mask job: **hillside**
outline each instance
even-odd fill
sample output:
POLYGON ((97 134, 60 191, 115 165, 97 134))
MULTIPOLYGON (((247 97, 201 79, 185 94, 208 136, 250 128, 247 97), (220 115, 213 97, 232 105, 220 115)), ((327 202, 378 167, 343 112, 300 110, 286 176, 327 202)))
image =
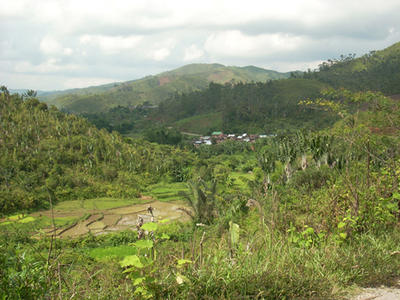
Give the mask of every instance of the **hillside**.
MULTIPOLYGON (((304 105, 324 108, 328 104, 343 119, 326 130, 312 133, 304 132, 246 143, 230 141, 214 145, 182 149, 148 144, 142 141, 125 140, 119 135, 97 130, 80 117, 64 114, 32 98, 23 99, 4 90, 0 93, 1 128, 0 135, 0 234, 0 296, 6 295, 7 299, 79 298, 86 299, 251 299, 261 297, 267 299, 346 299, 348 287, 393 284, 400 274, 399 246, 400 242, 399 219, 400 127, 399 102, 375 93, 353 93, 348 90, 331 90, 318 101, 308 101, 304 105), (26 210, 42 208, 54 199, 61 199, 50 210, 30 213, 26 210), (354 102, 364 109, 352 114, 354 102), (155 199, 160 200, 142 204, 134 201, 155 199), (172 219, 185 211, 185 219, 172 219), (331 103, 335 99, 342 99, 341 103, 331 103), (139 191, 143 197, 137 199, 139 191)), ((296 79, 281 82, 305 87, 312 80, 296 79)))
POLYGON ((329 86, 316 80, 304 79, 287 79, 273 81, 265 83, 253 83, 229 85, 210 84, 209 89, 175 96, 163 102, 150 114, 150 118, 181 130, 204 134, 214 130, 223 130, 224 132, 273 133, 302 129, 311 129, 322 128, 332 123, 336 119, 328 113, 305 108, 301 108, 297 105, 300 100, 318 97, 321 90, 329 86))
POLYGON ((387 48, 379 51, 373 51, 358 58, 355 58, 355 55, 342 56, 338 59, 333 60, 329 60, 320 65, 317 71, 297 75, 305 78, 315 79, 328 84, 335 88, 339 88, 343 87, 355 91, 365 91, 369 90, 383 92, 385 95, 400 94, 400 42, 399 42, 387 48))
POLYGON ((358 58, 354 55, 344 56, 336 60, 330 60, 320 65, 319 69, 313 72, 299 73, 292 74, 292 78, 262 83, 240 83, 231 86, 212 84, 208 89, 175 96, 161 103, 158 109, 154 111, 152 116, 158 121, 181 130, 205 134, 214 130, 220 130, 232 132, 266 132, 273 133, 301 129, 318 129, 331 125, 335 117, 325 112, 298 108, 297 104, 300 100, 319 97, 321 91, 330 87, 337 88, 344 88, 354 91, 377 91, 389 95, 400 93, 400 42, 380 51, 374 51, 358 58))
MULTIPOLYGON (((312 78, 291 78, 263 83, 209 84, 207 89, 172 96, 156 109, 142 105, 133 110, 119 106, 108 111, 111 121, 129 118, 178 126, 223 126, 227 130, 259 130, 298 129, 308 124, 317 130, 312 132, 305 130, 257 140, 253 143, 227 141, 213 145, 174 147, 153 144, 97 129, 80 116, 62 113, 30 96, 10 95, 3 86, 0 93, 0 265, 0 294, 12 299, 73 298, 77 295, 84 299, 242 299, 262 297, 266 299, 347 299, 349 287, 361 287, 379 284, 393 285, 400 275, 399 245, 400 191, 400 101, 377 93, 333 89, 328 83, 312 78), (172 219, 179 214, 186 218, 172 219)), ((112 124, 123 130, 129 124, 112 124)), ((160 129, 163 138, 169 133, 160 129)))
MULTIPOLYGON (((17 94, 11 95, 3 86, 0 95, 0 172, 0 214, 21 210, 29 210, 48 207, 50 196, 54 202, 68 200, 85 199, 99 197, 117 197, 133 198, 138 197, 145 186, 158 180, 159 176, 165 176, 172 165, 176 171, 183 157, 176 159, 170 148, 148 143, 138 140, 125 139, 115 132, 111 134, 104 130, 99 130, 84 119, 74 115, 67 115, 57 110, 54 106, 50 108, 45 104, 32 97, 23 98, 17 94)), ((174 153, 179 153, 178 149, 174 153)))
POLYGON ((124 82, 83 89, 70 90, 41 97, 41 100, 72 112, 98 112, 107 110, 118 105, 125 106, 137 105, 146 101, 153 104, 157 104, 169 97, 177 93, 184 93, 207 88, 210 82, 214 82, 223 84, 227 82, 240 82, 263 81, 290 77, 288 73, 281 73, 252 66, 242 67, 224 66, 220 64, 191 64, 180 68, 153 76, 148 76, 138 80, 124 82))
MULTIPOLYGON (((38 91, 38 95, 42 101, 53 104, 54 100, 59 97, 63 97, 63 96, 72 94, 81 96, 85 96, 93 94, 105 92, 121 84, 120 82, 113 82, 115 83, 110 83, 96 86, 92 86, 84 88, 76 88, 64 90, 48 91, 38 91)), ((20 93, 24 90, 10 90, 10 92, 14 93, 20 93)))

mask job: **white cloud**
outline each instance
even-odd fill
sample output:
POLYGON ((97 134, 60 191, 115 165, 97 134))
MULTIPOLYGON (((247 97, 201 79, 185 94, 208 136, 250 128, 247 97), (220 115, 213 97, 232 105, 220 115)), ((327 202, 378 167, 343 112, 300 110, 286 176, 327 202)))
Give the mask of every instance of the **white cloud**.
POLYGON ((64 48, 63 50, 63 54, 69 56, 73 54, 73 50, 70 48, 64 48))
POLYGON ((170 50, 166 48, 159 48, 161 49, 154 50, 151 54, 152 59, 154 59, 156 61, 162 61, 166 59, 170 54, 170 50))
POLYGON ((90 45, 100 47, 102 51, 106 54, 117 54, 125 50, 132 50, 141 42, 142 38, 141 36, 114 36, 92 35, 82 35, 79 40, 82 45, 90 45))
POLYGON ((51 73, 66 72, 76 71, 80 70, 80 66, 76 64, 61 64, 60 61, 54 58, 51 58, 46 61, 42 63, 37 65, 33 65, 33 64, 27 61, 22 61, 17 63, 14 68, 14 71, 18 73, 42 73, 47 74, 51 73))
POLYGON ((400 40, 400 0, 385 0, 384 6, 379 0, 299 0, 249 0, 245 2, 237 0, 204 0, 200 2, 173 0, 119 0, 115 1, 103 0, 0 0, 0 66, 5 75, 1 77, 5 84, 13 83, 14 88, 27 86, 32 87, 29 82, 44 86, 43 80, 34 80, 34 74, 47 80, 46 86, 64 87, 64 81, 71 76, 82 78, 131 80, 166 69, 197 61, 233 65, 255 65, 281 70, 306 68, 320 60, 337 57, 341 54, 352 53, 362 54, 371 50, 384 48, 400 40), (20 77, 21 86, 14 86, 20 77), (51 80, 44 75, 51 74, 51 80))
POLYGON ((288 72, 292 71, 301 70, 305 71, 309 69, 313 70, 319 67, 317 66, 323 62, 323 60, 315 60, 313 61, 299 61, 293 62, 283 61, 279 61, 273 62, 267 65, 262 65, 261 67, 268 69, 276 70, 282 72, 288 72))
POLYGON ((204 56, 204 51, 203 50, 198 48, 195 44, 192 44, 192 45, 186 48, 183 60, 186 61, 191 61, 196 60, 204 56))
POLYGON ((58 54, 62 51, 62 47, 60 43, 58 41, 51 37, 46 36, 46 37, 43 38, 40 43, 40 50, 45 54, 58 54))
POLYGON ((237 30, 231 30, 211 34, 207 39, 205 43, 205 50, 212 56, 231 56, 235 57, 258 56, 262 56, 283 51, 292 51, 302 43, 303 39, 298 36, 293 36, 286 34, 265 34, 254 36, 246 35, 237 30))

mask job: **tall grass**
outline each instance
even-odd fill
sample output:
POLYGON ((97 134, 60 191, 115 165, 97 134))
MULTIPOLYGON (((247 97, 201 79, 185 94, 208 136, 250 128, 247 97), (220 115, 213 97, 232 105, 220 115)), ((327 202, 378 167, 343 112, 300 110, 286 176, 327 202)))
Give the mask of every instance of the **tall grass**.
POLYGON ((329 238, 322 244, 313 246, 309 248, 300 247, 290 242, 284 234, 273 232, 243 233, 242 242, 231 257, 228 239, 223 236, 219 239, 211 239, 206 242, 204 260, 201 265, 198 261, 184 272, 190 281, 178 287, 170 282, 160 297, 208 299, 252 299, 256 298, 271 299, 339 299, 346 295, 349 286, 355 285, 390 284, 396 276, 400 276, 400 256, 394 253, 400 249, 400 237, 398 229, 378 235, 366 233, 348 242, 339 244, 335 241, 329 238))

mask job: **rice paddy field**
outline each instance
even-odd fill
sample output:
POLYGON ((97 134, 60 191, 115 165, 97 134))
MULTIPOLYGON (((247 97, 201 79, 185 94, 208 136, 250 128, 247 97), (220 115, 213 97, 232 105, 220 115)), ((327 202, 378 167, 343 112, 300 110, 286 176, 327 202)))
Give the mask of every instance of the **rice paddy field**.
POLYGON ((17 214, 9 216, 0 220, 0 228, 24 226, 25 224, 34 223, 41 231, 32 233, 39 238, 41 234, 50 235, 54 235, 60 238, 72 238, 81 236, 89 233, 97 235, 126 230, 134 230, 139 217, 146 222, 150 222, 152 217, 147 208, 152 207, 153 216, 154 220, 168 219, 172 221, 174 220, 187 221, 189 218, 187 214, 183 212, 182 208, 186 210, 190 209, 183 200, 185 200, 178 193, 186 191, 186 185, 183 183, 162 183, 148 187, 147 191, 142 197, 131 199, 109 198, 101 198, 81 200, 64 201, 55 205, 52 210, 41 211, 30 214, 17 214))

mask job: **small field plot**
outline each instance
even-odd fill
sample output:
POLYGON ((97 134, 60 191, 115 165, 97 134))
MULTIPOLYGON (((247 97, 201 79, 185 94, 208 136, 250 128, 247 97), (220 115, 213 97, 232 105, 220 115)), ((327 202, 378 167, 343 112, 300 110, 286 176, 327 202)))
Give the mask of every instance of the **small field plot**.
POLYGON ((230 180, 233 180, 233 183, 234 187, 239 188, 246 191, 250 191, 250 188, 248 184, 249 181, 253 181, 255 178, 253 173, 232 172, 231 172, 229 175, 230 180))
POLYGON ((187 187, 186 183, 181 182, 178 182, 174 183, 161 183, 154 185, 152 185, 147 188, 147 192, 145 194, 150 196, 158 200, 164 202, 171 201, 186 200, 179 194, 182 192, 187 192, 187 187))
POLYGON ((213 113, 198 115, 180 120, 174 123, 172 127, 176 127, 179 131, 188 132, 200 134, 203 134, 208 131, 212 128, 222 128, 222 116, 220 112, 215 112, 217 113, 213 113))
POLYGON ((55 211, 60 212, 66 212, 77 211, 77 210, 81 211, 104 210, 118 207, 131 205, 145 202, 141 199, 136 198, 132 199, 108 198, 96 198, 94 199, 78 200, 66 201, 58 203, 54 208, 55 211))
POLYGON ((34 217, 25 215, 23 214, 19 214, 17 215, 13 215, 0 220, 0 226, 5 225, 9 225, 14 223, 18 223, 23 224, 32 222, 36 220, 34 217))

